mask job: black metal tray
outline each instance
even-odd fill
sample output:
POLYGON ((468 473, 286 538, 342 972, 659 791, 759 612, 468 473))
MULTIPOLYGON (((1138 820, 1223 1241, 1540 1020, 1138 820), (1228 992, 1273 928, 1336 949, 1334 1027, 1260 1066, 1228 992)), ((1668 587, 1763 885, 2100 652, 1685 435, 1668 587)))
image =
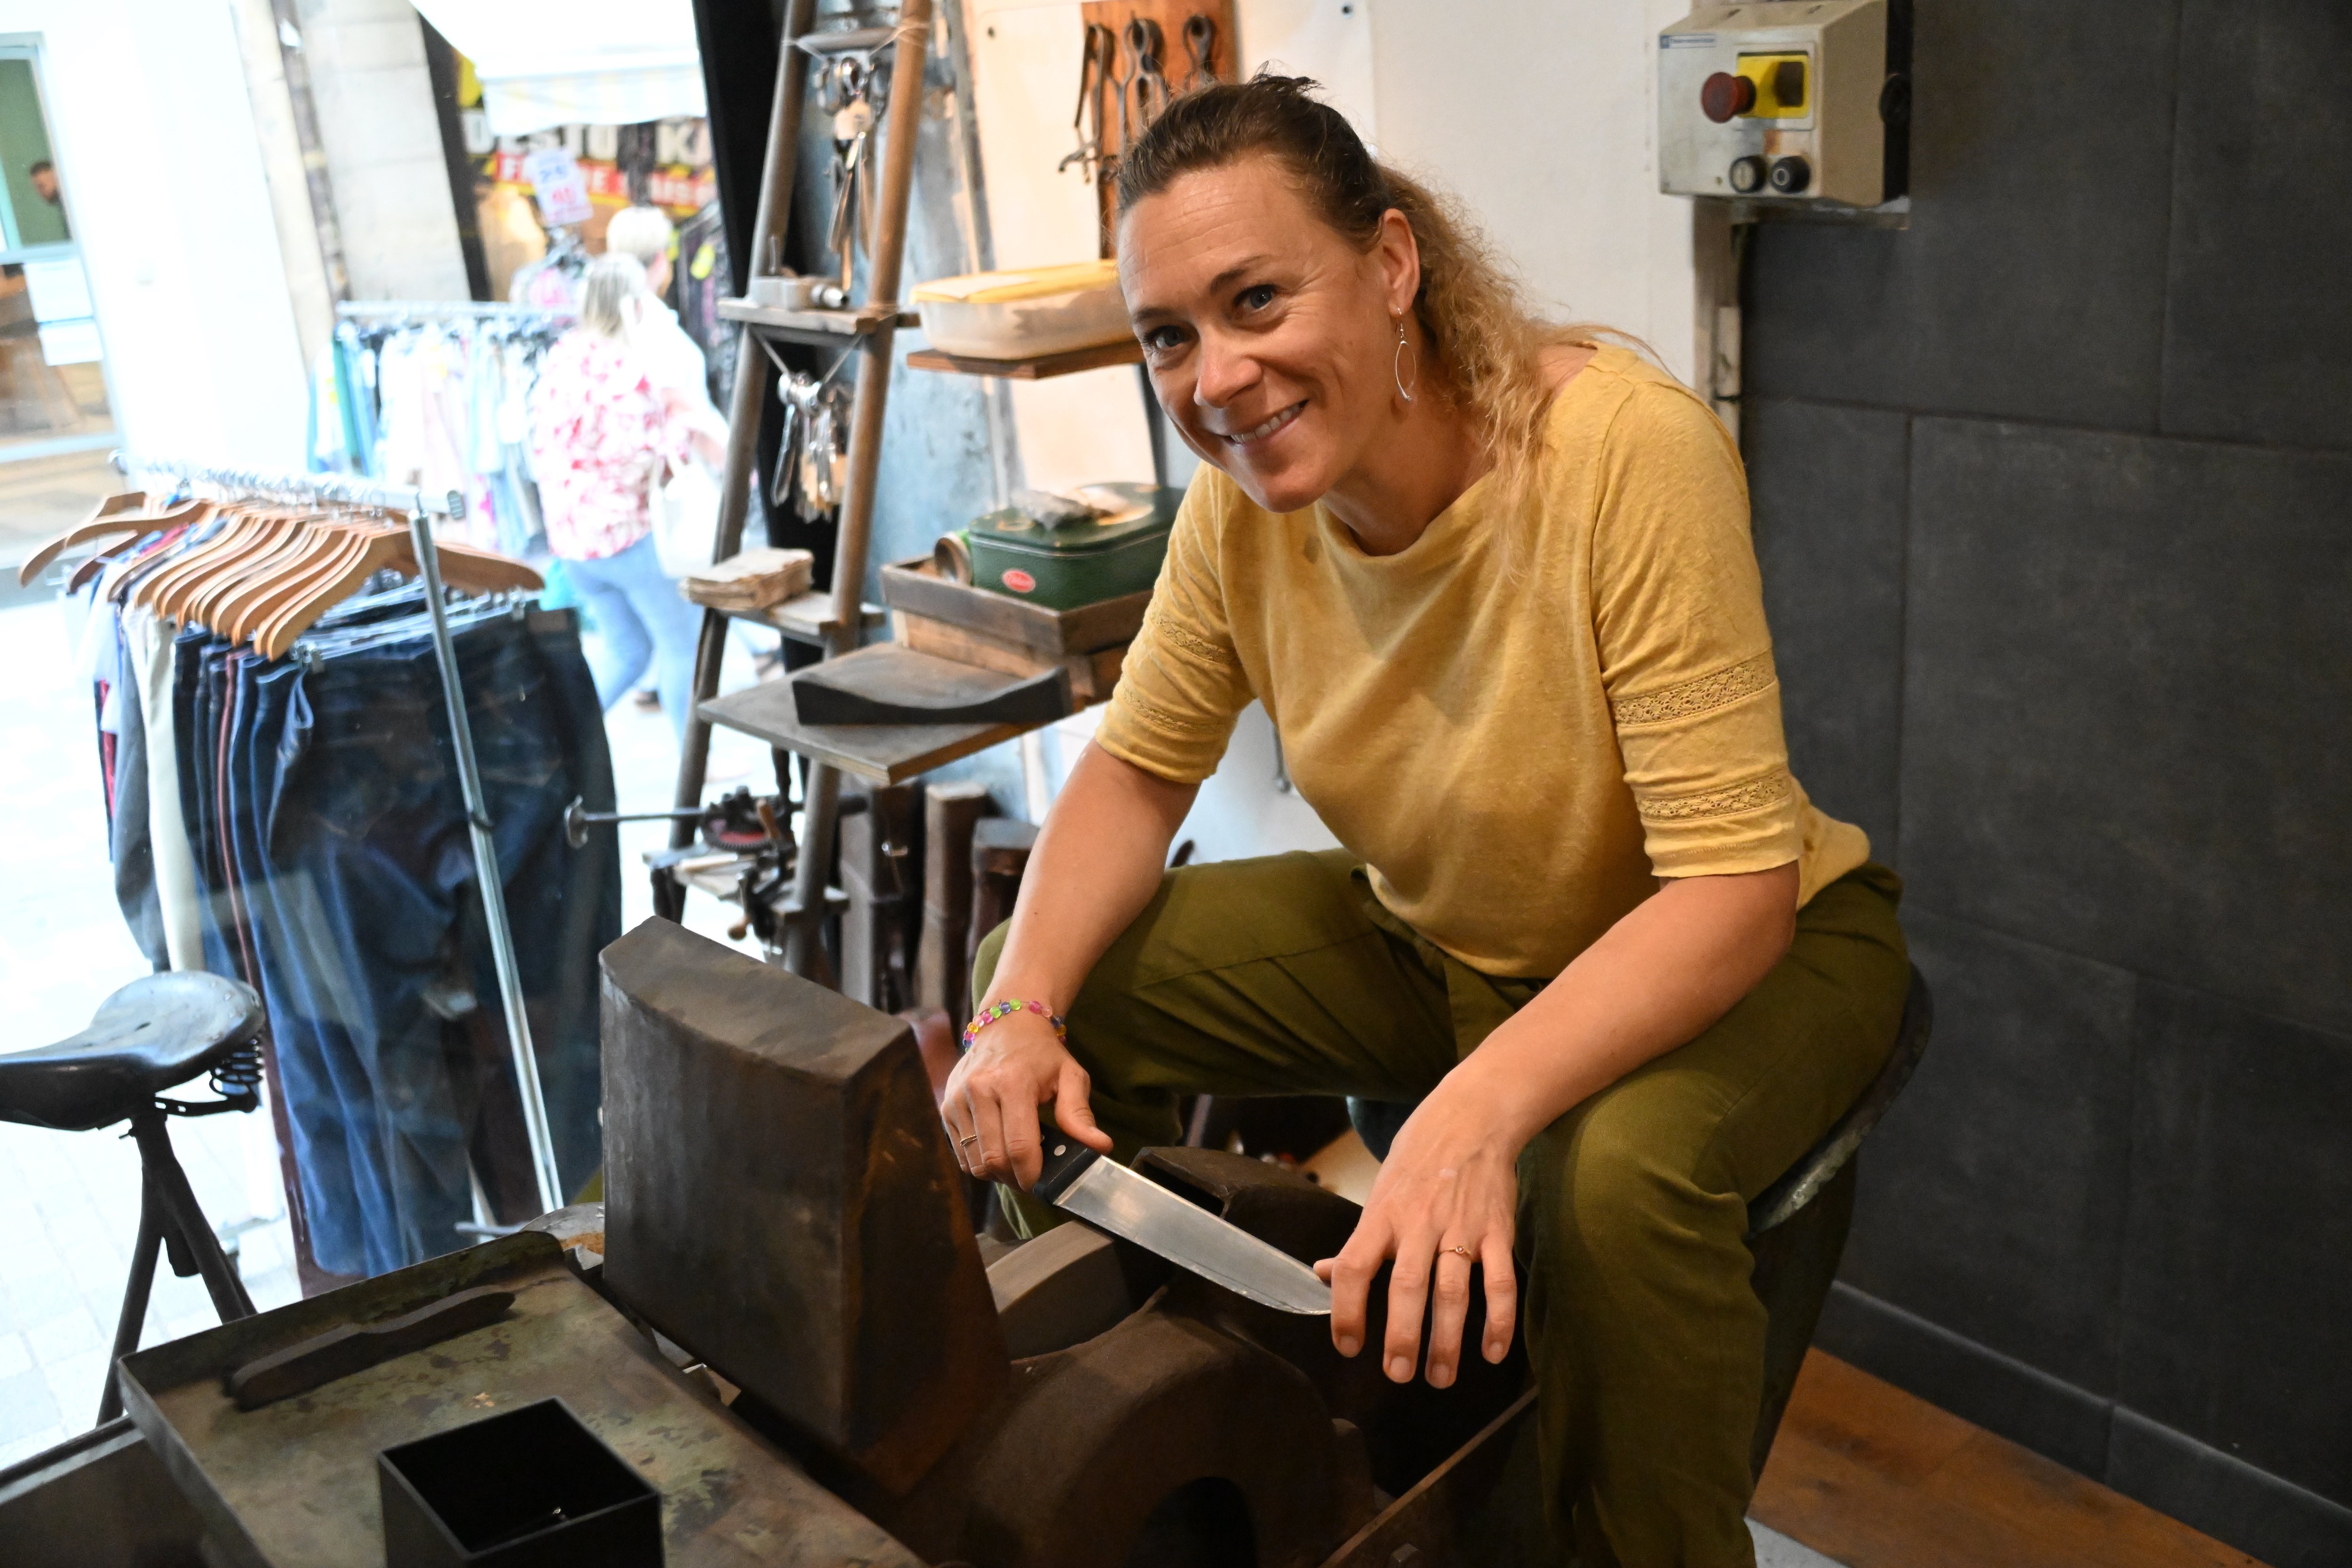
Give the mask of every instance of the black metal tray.
POLYGON ((900 1543, 816 1482, 669 1364, 640 1331, 572 1271, 553 1237, 528 1231, 131 1355, 120 1364, 127 1410, 201 1517, 221 1560, 254 1568, 381 1568, 384 1556, 376 1465, 379 1451, 542 1398, 558 1397, 661 1494, 666 1556, 671 1566, 866 1561, 875 1568, 922 1568, 900 1543), (474 1286, 494 1284, 515 1293, 504 1320, 251 1412, 239 1412, 222 1386, 227 1372, 262 1355, 346 1323, 377 1321, 474 1286))

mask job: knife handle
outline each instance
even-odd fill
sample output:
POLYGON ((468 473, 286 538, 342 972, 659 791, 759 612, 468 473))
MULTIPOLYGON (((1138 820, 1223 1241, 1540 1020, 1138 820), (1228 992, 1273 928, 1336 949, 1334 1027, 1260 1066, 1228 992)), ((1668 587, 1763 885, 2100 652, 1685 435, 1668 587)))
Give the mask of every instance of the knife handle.
POLYGON ((1032 1189, 1034 1195, 1051 1204, 1100 1155, 1047 1122, 1041 1130, 1045 1158, 1039 1177, 1032 1189))

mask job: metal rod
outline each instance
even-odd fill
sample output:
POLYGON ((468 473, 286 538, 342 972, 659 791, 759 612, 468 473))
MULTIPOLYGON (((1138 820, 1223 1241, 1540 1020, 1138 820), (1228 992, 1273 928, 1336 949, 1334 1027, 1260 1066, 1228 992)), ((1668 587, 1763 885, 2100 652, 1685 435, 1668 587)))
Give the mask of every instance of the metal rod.
POLYGON ((412 547, 425 584, 436 658, 446 705, 482 900, 542 1212, 554 1212, 564 1202, 508 917, 503 884, 444 599, 437 554, 427 513, 421 510, 410 514, 412 547))
POLYGON ((251 493, 331 500, 351 505, 460 519, 467 513, 464 493, 453 490, 436 498, 418 489, 385 486, 333 475, 193 464, 180 460, 141 457, 120 449, 110 456, 117 471, 166 475, 251 493))
POLYGON ((883 434, 883 420, 893 353, 898 298, 906 238, 906 216, 922 114, 931 17, 931 0, 904 0, 899 12, 878 208, 887 217, 876 237, 868 277, 868 306, 884 307, 882 321, 864 342, 849 457, 850 468, 832 583, 836 624, 829 637, 832 657, 856 649, 863 633, 863 593, 883 434))

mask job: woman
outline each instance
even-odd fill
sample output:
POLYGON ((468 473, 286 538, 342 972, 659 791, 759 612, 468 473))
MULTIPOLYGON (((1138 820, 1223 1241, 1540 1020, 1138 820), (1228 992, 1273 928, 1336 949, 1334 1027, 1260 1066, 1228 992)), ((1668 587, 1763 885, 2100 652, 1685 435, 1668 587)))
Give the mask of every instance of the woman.
POLYGON ((607 255, 591 264, 583 280, 580 323, 557 342, 545 357, 534 395, 533 457, 551 551, 559 557, 598 632, 591 662, 600 699, 607 709, 630 689, 651 660, 661 701, 682 742, 701 616, 661 569, 652 530, 648 490, 664 458, 681 458, 690 449, 715 464, 722 455, 724 426, 673 386, 660 386, 635 339, 650 297, 643 267, 632 257, 607 255))
MULTIPOLYGON (((1072 1138, 1122 1156, 1176 1138, 1179 1095, 1321 1092, 1414 1102, 1346 1248, 1316 1267, 1332 1281, 1338 1351, 1362 1350, 1370 1285, 1392 1259, 1381 1364, 1399 1382, 1413 1376, 1426 1308, 1431 1384, 1453 1382, 1476 1268, 1483 1270, 1486 1357, 1507 1353, 1523 1273, 1547 1517, 1583 1564, 1742 1563, 1766 1315, 1748 1285, 1745 1205, 1806 1151, 1871 1080, 1894 1042, 1907 973, 1893 874, 1868 862, 1864 835, 1813 810, 1789 773, 1737 450, 1703 404, 1627 351, 1537 322, 1447 205, 1369 156, 1347 123, 1295 80, 1260 79, 1179 99, 1121 161, 1117 195, 1122 288, 1160 400, 1204 466, 1186 498, 1151 605, 1102 724, 1044 826, 1013 919, 984 946, 974 981, 982 1020, 950 1084, 942 1114, 968 1172, 1025 1188, 1037 1172, 1040 1107, 1072 1138), (1161 871, 1168 842, 1253 696, 1278 724, 1291 776, 1347 849, 1161 871)), ((1008 1198, 1024 1227, 1050 1221, 1025 1193, 1008 1198)))

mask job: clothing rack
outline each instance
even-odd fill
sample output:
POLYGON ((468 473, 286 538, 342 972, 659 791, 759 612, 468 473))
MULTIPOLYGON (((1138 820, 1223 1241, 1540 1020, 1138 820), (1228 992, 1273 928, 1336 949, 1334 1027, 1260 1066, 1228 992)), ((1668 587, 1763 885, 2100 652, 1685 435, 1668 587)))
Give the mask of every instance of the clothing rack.
POLYGON ((499 301, 373 300, 340 302, 337 307, 338 319, 353 321, 392 319, 395 321, 473 320, 491 321, 576 320, 576 312, 499 301))
POLYGON ((413 550, 425 585, 436 658, 447 711, 477 872, 542 1213, 564 1205, 552 1142, 512 940, 498 857, 446 609, 438 555, 431 527, 433 518, 463 519, 467 506, 463 493, 452 490, 437 498, 415 489, 373 485, 329 475, 206 466, 115 452, 112 459, 119 471, 168 476, 256 497, 324 500, 406 514, 413 550))

